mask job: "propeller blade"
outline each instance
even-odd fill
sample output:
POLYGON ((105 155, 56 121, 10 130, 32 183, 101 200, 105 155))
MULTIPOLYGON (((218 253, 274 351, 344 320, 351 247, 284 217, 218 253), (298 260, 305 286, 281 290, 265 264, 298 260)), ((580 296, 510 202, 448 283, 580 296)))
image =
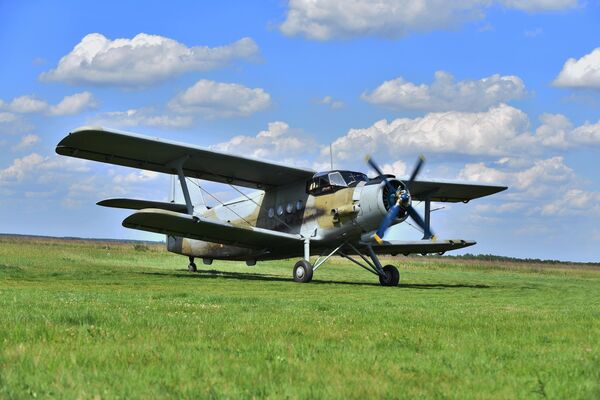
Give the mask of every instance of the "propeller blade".
POLYGON ((407 207, 407 211, 410 216, 414 221, 416 223, 422 228, 424 232, 424 236, 423 239, 435 239, 435 236, 431 231, 429 227, 427 227, 424 221, 415 209, 411 206, 407 207))
POLYGON ((420 155, 411 175, 409 179, 409 182, 412 182, 416 178, 420 171, 425 161, 425 157, 422 155, 420 155))
POLYGON ((382 238, 387 230, 391 225, 392 223, 397 217, 400 211, 401 207, 397 202, 388 212, 384 218, 377 231, 374 237, 378 243, 382 243, 382 238))
POLYGON ((369 155, 366 158, 367 163, 378 173, 378 175, 382 177, 390 193, 395 193, 396 189, 391 184, 385 175, 378 166, 369 155))

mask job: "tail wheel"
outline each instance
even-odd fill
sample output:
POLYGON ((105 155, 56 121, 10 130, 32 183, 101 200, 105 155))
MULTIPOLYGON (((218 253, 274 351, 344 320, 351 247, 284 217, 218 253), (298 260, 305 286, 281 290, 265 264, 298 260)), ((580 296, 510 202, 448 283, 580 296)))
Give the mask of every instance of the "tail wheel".
POLYGON ((299 260, 295 265, 293 271, 293 278, 295 282, 304 283, 311 282, 313 275, 313 270, 312 266, 308 261, 304 260, 299 260))
POLYGON ((382 268, 385 276, 381 275, 379 278, 381 286, 398 286, 399 282, 399 271, 395 266, 391 265, 387 265, 382 268))
POLYGON ((197 272, 197 267, 195 263, 194 262, 190 262, 188 266, 188 271, 191 272, 197 272))

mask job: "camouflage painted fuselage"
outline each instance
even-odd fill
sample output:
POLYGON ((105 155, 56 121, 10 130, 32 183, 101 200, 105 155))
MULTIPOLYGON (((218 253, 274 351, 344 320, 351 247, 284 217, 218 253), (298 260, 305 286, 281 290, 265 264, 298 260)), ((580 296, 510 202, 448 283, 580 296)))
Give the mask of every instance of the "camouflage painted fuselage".
MULTIPOLYGON (((358 242, 362 235, 374 230, 386 211, 382 198, 383 183, 371 184, 362 181, 354 187, 340 188, 332 193, 313 196, 306 193, 306 182, 302 181, 274 190, 258 191, 196 214, 205 218, 226 222, 239 227, 247 227, 251 226, 310 237, 311 241, 311 253, 318 254, 324 250, 334 247, 342 241, 358 242)), ((169 251, 181 254, 205 259, 254 260, 274 259, 300 256, 304 253, 300 242, 297 248, 282 248, 275 242, 271 248, 251 249, 179 237, 167 236, 167 246, 169 251)))

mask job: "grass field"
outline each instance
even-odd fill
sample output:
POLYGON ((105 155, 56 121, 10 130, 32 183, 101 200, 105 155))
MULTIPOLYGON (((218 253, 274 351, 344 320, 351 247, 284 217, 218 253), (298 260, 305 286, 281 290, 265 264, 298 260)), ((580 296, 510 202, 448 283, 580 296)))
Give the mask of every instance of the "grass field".
POLYGON ((298 398, 511 398, 600 399, 600 269, 566 266, 543 267, 529 264, 465 262, 450 259, 398 258, 392 261, 401 268, 401 287, 379 287, 377 278, 345 261, 335 260, 319 269, 312 284, 298 284, 291 281, 292 260, 263 263, 251 268, 241 263, 215 263, 193 275, 186 271, 186 258, 170 254, 157 244, 148 247, 129 244, 0 237, 0 398, 298 398))

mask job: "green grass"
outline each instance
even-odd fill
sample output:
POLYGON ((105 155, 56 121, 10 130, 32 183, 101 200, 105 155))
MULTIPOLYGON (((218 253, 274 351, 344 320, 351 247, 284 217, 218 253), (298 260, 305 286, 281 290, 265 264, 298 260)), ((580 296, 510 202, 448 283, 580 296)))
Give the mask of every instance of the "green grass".
POLYGON ((263 263, 251 268, 239 263, 215 263, 195 274, 186 272, 186 258, 166 253, 161 247, 94 242, 0 238, 0 398, 341 398, 556 398, 600 398, 600 269, 527 266, 439 259, 399 258, 392 261, 401 268, 401 288, 379 287, 376 277, 339 259, 320 268, 311 284, 298 284, 291 281, 292 260, 263 263))

